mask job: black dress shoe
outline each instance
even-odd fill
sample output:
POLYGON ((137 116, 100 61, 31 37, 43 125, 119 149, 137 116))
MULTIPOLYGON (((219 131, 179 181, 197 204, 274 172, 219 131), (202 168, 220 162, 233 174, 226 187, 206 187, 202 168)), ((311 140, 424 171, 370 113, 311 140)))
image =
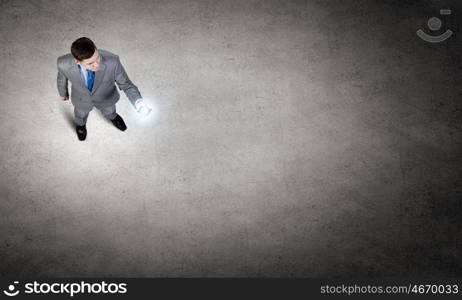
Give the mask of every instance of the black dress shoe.
POLYGON ((114 125, 116 127, 122 131, 125 131, 127 128, 123 120, 120 115, 116 114, 118 115, 112 120, 111 121, 114 125))
POLYGON ((87 133, 86 126, 84 125, 82 126, 76 125, 76 130, 78 137, 79 140, 81 141, 85 140, 87 133))

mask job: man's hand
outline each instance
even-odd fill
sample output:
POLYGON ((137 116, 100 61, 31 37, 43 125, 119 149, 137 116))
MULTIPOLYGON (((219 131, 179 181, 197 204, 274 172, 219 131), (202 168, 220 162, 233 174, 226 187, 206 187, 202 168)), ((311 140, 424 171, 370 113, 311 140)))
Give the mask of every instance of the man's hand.
POLYGON ((142 98, 140 98, 136 100, 135 104, 135 108, 139 114, 140 114, 143 116, 148 116, 152 109, 144 102, 142 98))
POLYGON ((60 99, 64 101, 68 100, 69 98, 70 97, 64 96, 65 97, 61 96, 60 95, 60 99))

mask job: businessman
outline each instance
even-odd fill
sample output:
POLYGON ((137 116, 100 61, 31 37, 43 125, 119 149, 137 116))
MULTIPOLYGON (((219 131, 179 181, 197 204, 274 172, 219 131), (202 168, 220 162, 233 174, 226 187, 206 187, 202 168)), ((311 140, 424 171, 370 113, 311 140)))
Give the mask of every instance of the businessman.
POLYGON ((95 107, 99 109, 105 117, 111 120, 115 127, 123 131, 128 129, 121 116, 116 113, 116 104, 120 97, 115 85, 116 82, 119 88, 124 91, 129 100, 137 110, 143 103, 142 97, 137 87, 131 82, 120 61, 119 56, 102 49, 97 49, 94 43, 89 38, 81 37, 73 42, 71 46, 71 53, 61 56, 57 60, 58 73, 57 76, 57 86, 60 97, 65 101, 69 99, 68 88, 68 80, 72 83, 71 101, 74 107, 75 125, 78 138, 81 141, 85 140, 87 134, 86 123, 90 111, 95 107))

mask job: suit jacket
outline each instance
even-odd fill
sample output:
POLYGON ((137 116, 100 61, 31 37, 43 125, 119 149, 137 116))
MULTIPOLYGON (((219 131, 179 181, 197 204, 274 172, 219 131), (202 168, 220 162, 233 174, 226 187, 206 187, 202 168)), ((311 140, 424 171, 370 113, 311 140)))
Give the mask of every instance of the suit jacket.
POLYGON ((72 82, 71 99, 74 106, 85 110, 90 110, 94 106, 98 108, 102 108, 114 105, 119 100, 120 95, 116 88, 115 83, 117 83, 119 89, 124 91, 130 102, 134 105, 136 100, 142 98, 138 88, 131 82, 122 65, 118 56, 106 50, 98 49, 101 58, 100 63, 100 69, 95 72, 95 76, 93 88, 90 92, 81 78, 79 67, 71 53, 58 57, 57 62, 58 71, 57 78, 57 87, 60 96, 65 96, 69 97, 68 88, 68 81, 72 82))

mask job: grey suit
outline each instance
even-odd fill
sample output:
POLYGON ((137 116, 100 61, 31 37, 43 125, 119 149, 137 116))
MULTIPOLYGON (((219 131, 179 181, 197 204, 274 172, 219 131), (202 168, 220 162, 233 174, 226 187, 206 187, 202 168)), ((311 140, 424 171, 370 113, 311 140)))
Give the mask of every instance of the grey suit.
POLYGON ((115 83, 117 83, 119 89, 124 91, 130 102, 134 105, 136 100, 142 97, 137 87, 131 82, 122 65, 118 56, 106 50, 98 49, 101 58, 100 63, 100 69, 95 74, 95 78, 93 87, 91 91, 88 90, 81 77, 79 68, 71 53, 58 57, 57 62, 58 71, 57 78, 57 84, 59 95, 63 97, 69 97, 68 90, 68 81, 72 82, 71 101, 74 106, 75 122, 78 125, 85 125, 89 112, 95 107, 101 110, 105 117, 112 119, 116 117, 115 105, 119 99, 120 95, 116 88, 115 83))

